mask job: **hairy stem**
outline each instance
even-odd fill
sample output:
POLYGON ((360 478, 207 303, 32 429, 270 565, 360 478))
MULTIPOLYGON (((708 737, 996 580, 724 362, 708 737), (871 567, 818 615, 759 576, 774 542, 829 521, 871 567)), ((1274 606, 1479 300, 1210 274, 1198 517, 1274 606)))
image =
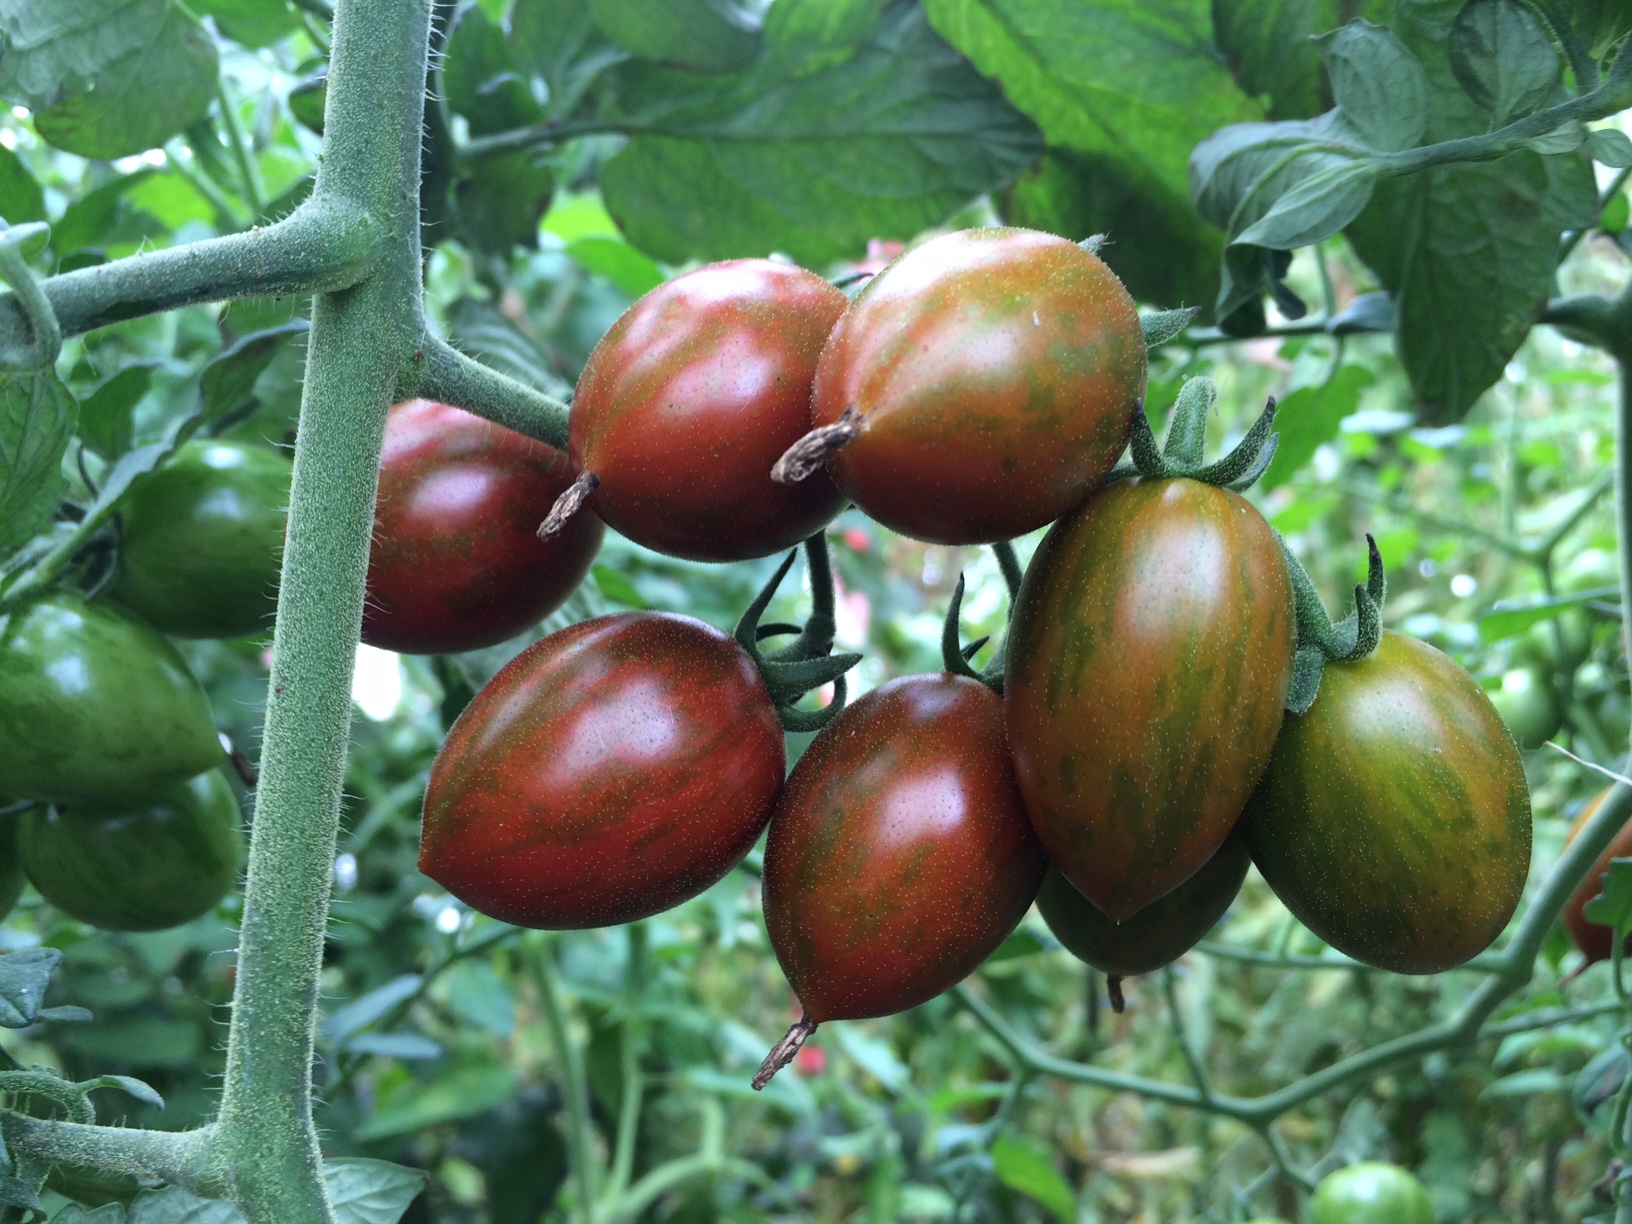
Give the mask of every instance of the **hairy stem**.
POLYGON ((206 1197, 221 1197, 227 1189, 210 1156, 215 1132, 211 1127, 180 1133, 51 1121, 9 1112, 0 1112, 0 1134, 10 1152, 23 1154, 43 1164, 89 1167, 178 1184, 206 1197))
POLYGON ((567 448, 568 406, 481 364, 434 337, 426 335, 415 355, 414 370, 396 391, 399 398, 418 395, 458 407, 563 451, 567 448))

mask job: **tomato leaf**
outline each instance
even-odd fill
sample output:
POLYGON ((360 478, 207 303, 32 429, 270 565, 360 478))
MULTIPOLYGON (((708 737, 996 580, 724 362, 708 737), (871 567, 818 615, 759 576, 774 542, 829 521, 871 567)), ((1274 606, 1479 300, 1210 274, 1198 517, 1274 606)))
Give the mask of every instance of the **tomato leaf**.
POLYGON ((194 12, 211 17, 222 34, 246 47, 259 48, 271 45, 300 27, 299 16, 287 0, 188 0, 188 5, 194 12))
POLYGON ((542 78, 548 91, 544 109, 554 118, 570 113, 602 71, 628 57, 628 53, 609 40, 594 22, 586 0, 517 0, 509 15, 509 44, 519 66, 542 78))
POLYGON ((422 978, 416 974, 406 974, 399 977, 332 1012, 322 1024, 321 1031, 324 1040, 338 1044, 375 1023, 402 1003, 416 994, 422 985, 422 978))
POLYGON ((0 559, 12 554, 48 522, 67 489, 60 465, 76 424, 77 402, 53 371, 47 370, 32 375, 0 376, 0 559))
POLYGON ((999 1136, 992 1146, 991 1153, 994 1171, 1003 1184, 1039 1203, 1065 1224, 1071 1224, 1076 1218, 1076 1196, 1064 1179, 1055 1169, 1045 1153, 1006 1133, 999 1136))
POLYGON ((630 580, 616 570, 604 565, 592 566, 591 574, 600 593, 612 603, 642 610, 650 609, 654 606, 641 595, 630 580))
POLYGON ((917 5, 892 2, 879 16, 868 40, 831 63, 832 45, 809 37, 801 44, 787 32, 811 8, 832 0, 784 0, 773 9, 763 56, 744 74, 709 78, 632 61, 616 69, 621 103, 638 132, 601 170, 606 206, 636 247, 665 262, 785 252, 807 265, 856 255, 871 237, 904 238, 942 221, 973 198, 1010 181, 1037 156, 1041 144, 1034 125, 931 31, 917 5))
POLYGON ((9 1208, 19 1209, 27 1213, 22 1220, 22 1224, 32 1224, 45 1221, 48 1217, 40 1203, 36 1190, 27 1182, 8 1175, 0 1175, 0 1203, 9 1208))
POLYGON ((1357 410, 1362 390, 1374 382, 1372 374, 1363 365, 1345 364, 1325 383, 1296 389, 1280 400, 1277 407, 1276 426, 1281 438, 1274 458, 1259 485, 1267 491, 1287 482, 1312 458, 1318 447, 1338 436, 1342 420, 1357 410))
MULTIPOLYGON (((428 1173, 377 1160, 352 1157, 325 1161, 323 1173, 337 1224, 395 1224, 426 1185, 428 1173)), ((143 1191, 125 1210, 125 1215, 108 1217, 108 1224, 206 1224, 244 1224, 245 1216, 231 1200, 205 1200, 175 1185, 163 1189, 143 1191)), ((84 1217, 84 1224, 105 1224, 100 1213, 84 1217)))
POLYGON ((480 4, 463 8, 448 38, 443 69, 443 81, 447 104, 453 112, 465 117, 473 135, 479 136, 538 123, 545 118, 544 109, 534 97, 525 77, 518 71, 503 27, 491 20, 480 4))
POLYGON ((1452 70, 1475 103, 1490 114, 1493 126, 1501 126, 1541 108, 1561 89, 1561 67, 1558 52, 1538 17, 1517 0, 1475 0, 1460 11, 1451 26, 1448 50, 1452 70))
POLYGON ((1586 903, 1582 914, 1590 922, 1610 927, 1620 936, 1632 929, 1632 858, 1614 858, 1602 878, 1602 891, 1586 903))
POLYGON ((52 974, 62 958, 62 952, 49 948, 34 948, 0 955, 0 1026, 16 1029, 27 1027, 37 1019, 45 992, 52 974))
POLYGON ((1337 0, 1214 0, 1215 39, 1237 83, 1249 97, 1269 96, 1275 119, 1293 119, 1313 116, 1324 109, 1321 57, 1314 36, 1339 24, 1341 7, 1337 0))
MULTIPOLYGON (((1632 140, 1624 132, 1611 128, 1601 128, 1591 132, 1586 141, 1586 151, 1593 160, 1607 166, 1621 168, 1632 166, 1632 140)), ((1616 197, 1624 200, 1624 195, 1616 197)))
POLYGON ((147 392, 157 363, 141 362, 127 366, 106 380, 81 402, 77 432, 83 442, 95 453, 110 461, 116 459, 130 449, 133 439, 133 415, 135 407, 147 392))
POLYGON ((0 145, 0 218, 10 225, 47 220, 42 188, 29 172, 15 152, 0 145))
POLYGON ((54 147, 89 158, 110 159, 136 154, 159 145, 205 115, 216 93, 218 60, 214 39, 173 0, 15 0, 0 9, 0 35, 8 46, 0 62, 0 96, 31 108, 37 133, 54 147))
POLYGON ((1601 600, 1615 600, 1619 594, 1619 586, 1604 586, 1564 596, 1534 600, 1500 600, 1489 612, 1479 618, 1478 627, 1480 642, 1489 643, 1516 636, 1534 625, 1556 617, 1562 610, 1601 600))
POLYGON ((548 208, 555 188, 555 174, 547 162, 537 153, 524 151, 482 161, 473 172, 456 184, 454 196, 459 224, 459 233, 475 250, 506 256, 513 247, 534 248, 537 244, 539 223, 548 208))
POLYGON ((304 319, 295 319, 280 326, 245 336, 210 361, 201 372, 200 383, 202 421, 206 424, 219 421, 237 412, 252 400, 255 383, 276 355, 285 340, 307 332, 310 323, 304 319))
POLYGON ((1321 38, 1322 58, 1331 81, 1334 100, 1345 121, 1368 147, 1382 152, 1412 148, 1420 142, 1427 128, 1429 112, 1429 85, 1424 69, 1412 52, 1390 31, 1360 18, 1321 38))
POLYGON ((371 1119, 353 1131, 353 1140, 362 1144, 480 1114, 510 1097, 516 1090, 515 1073, 510 1067, 498 1064, 482 1063, 455 1068, 424 1084, 411 1082, 401 1087, 382 1102, 371 1119))
POLYGON ((638 297, 662 283, 665 277, 658 265, 620 237, 590 235, 568 242, 567 253, 581 267, 606 277, 622 292, 632 298, 638 297))
POLYGON ((736 0, 588 0, 596 24, 619 45, 637 56, 698 72, 715 73, 739 70, 751 63, 760 45, 760 21, 754 8, 736 0))
POLYGON ((52 1218, 52 1224, 127 1224, 128 1220, 126 1209, 122 1203, 112 1202, 92 1209, 84 1207, 76 1203, 69 1203, 52 1218))
POLYGON ((144 1081, 129 1076, 108 1074, 100 1076, 81 1087, 116 1089, 137 1100, 162 1110, 164 1106, 163 1097, 154 1089, 144 1081))

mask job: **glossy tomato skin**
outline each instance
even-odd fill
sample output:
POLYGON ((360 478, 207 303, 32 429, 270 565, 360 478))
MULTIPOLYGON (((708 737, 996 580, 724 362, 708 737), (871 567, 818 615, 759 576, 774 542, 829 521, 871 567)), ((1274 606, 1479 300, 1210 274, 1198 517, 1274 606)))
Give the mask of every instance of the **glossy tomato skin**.
POLYGON ((387 418, 362 636, 371 645, 414 655, 476 650, 509 639, 555 610, 582 581, 598 552, 605 529, 594 513, 580 512, 548 543, 537 539, 537 527, 576 474, 564 453, 447 404, 418 398, 395 406, 387 418))
POLYGON ((151 798, 224 759, 205 694, 172 644, 131 613, 109 602, 87 603, 75 595, 59 593, 28 602, 0 617, 0 795, 39 801, 102 804, 134 802, 151 798))
POLYGON ((21 817, 17 847, 27 876, 48 902, 75 918, 110 931, 151 931, 171 928, 209 913, 236 884, 244 850, 240 811, 233 791, 219 770, 210 770, 171 789, 163 798, 132 808, 111 811, 88 807, 36 807, 21 817))
POLYGON ((787 766, 782 729, 769 694, 747 653, 725 634, 689 617, 657 613, 626 613, 578 623, 533 644, 497 674, 457 720, 432 768, 425 806, 420 870, 481 912, 518 925, 551 929, 577 929, 629 922, 661 911, 703 891, 739 863, 763 831, 787 766))
MULTIPOLYGON (((1613 950, 1612 929, 1606 926, 1588 921, 1583 913, 1585 905, 1603 891, 1603 879, 1612 859, 1632 856, 1632 821, 1628 821, 1614 837, 1565 904, 1561 917, 1576 946, 1585 956, 1588 964, 1609 960, 1613 950)), ((1573 822, 1568 834, 1566 845, 1573 841, 1610 793, 1610 788, 1601 792, 1588 803, 1573 822)), ((1632 935, 1627 942, 1632 947, 1632 935)))
POLYGON ((677 277, 643 295, 610 329, 591 355, 577 386, 570 420, 569 445, 574 464, 600 481, 588 504, 618 532, 657 551, 698 561, 731 561, 764 556, 792 547, 825 526, 843 508, 844 499, 823 472, 789 487, 771 481, 769 471, 783 452, 810 429, 810 390, 822 344, 848 304, 844 294, 811 272, 761 258, 714 263, 677 277))
POLYGON ((1038 908, 1053 933, 1072 954, 1103 973, 1125 977, 1147 974, 1171 964, 1207 935, 1227 911, 1240 890, 1251 860, 1244 838, 1238 826, 1215 855, 1185 882, 1120 924, 1110 921, 1054 868, 1049 870, 1037 899, 1038 908))
POLYGON ((1404 1168, 1381 1162, 1363 1162, 1329 1174, 1317 1187, 1310 1206, 1310 1224, 1435 1224, 1436 1219, 1429 1196, 1420 1181, 1404 1168))
POLYGON ((1048 524, 1084 499, 1114 467, 1145 394, 1146 352, 1136 307, 1119 280, 1099 258, 1063 238, 1021 228, 987 228, 944 235, 905 253, 870 281, 833 331, 818 367, 811 415, 816 426, 835 424, 848 407, 861 414, 861 435, 827 461, 834 480, 867 514, 901 533, 930 542, 965 545, 1012 538, 1048 524))
POLYGON ((1186 479, 1151 481, 1132 479, 1110 485, 1051 530, 1031 562, 1015 607, 1007 651, 1005 701, 1015 764, 1032 822, 1060 873, 1109 918, 1121 922, 1182 884, 1222 847, 1265 766, 1281 723, 1291 675, 1294 623, 1290 581, 1277 538, 1256 510, 1237 494, 1186 479))
POLYGON ((110 594, 164 633, 188 638, 230 638, 271 631, 275 611, 292 465, 283 454, 263 447, 215 440, 187 442, 170 462, 138 483, 121 503, 122 535, 118 576, 110 594))
POLYGON ((1463 963, 1490 945, 1517 907, 1528 870, 1531 846, 1530 798, 1518 751, 1490 700, 1471 677, 1441 652, 1417 640, 1386 630, 1376 652, 1360 661, 1327 665, 1314 704, 1303 714, 1288 717, 1268 768, 1243 817, 1249 846, 1259 871, 1291 912, 1330 946, 1365 963, 1400 973, 1432 974, 1463 963))
POLYGON ((1036 895, 1048 862, 1027 821, 1005 745, 1001 699, 979 682, 949 675, 900 677, 863 696, 817 736, 795 766, 771 823, 765 858, 763 905, 771 943, 790 984, 809 1017, 817 1022, 891 1014, 917 1005, 948 989, 974 970, 1015 928, 1036 895))

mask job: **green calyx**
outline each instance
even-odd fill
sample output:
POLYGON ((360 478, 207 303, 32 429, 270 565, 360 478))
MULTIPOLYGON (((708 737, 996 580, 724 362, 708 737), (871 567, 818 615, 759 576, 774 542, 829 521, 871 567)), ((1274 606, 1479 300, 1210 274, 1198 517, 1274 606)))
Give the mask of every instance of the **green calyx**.
MULTIPOLYGON (((989 640, 989 636, 983 636, 966 645, 962 644, 959 626, 965 581, 960 572, 943 625, 942 641, 943 669, 948 673, 979 681, 1002 696, 1005 665, 1005 643, 1000 643, 992 658, 984 668, 976 670, 969 661, 989 640)), ((1022 577, 1022 572, 1012 546, 1008 541, 1000 541, 992 546, 1002 571, 1009 596, 1011 615, 1022 577)))
POLYGON ((863 658, 859 653, 830 654, 835 634, 834 592, 825 534, 819 531, 804 543, 811 581, 813 609, 804 627, 786 623, 762 624, 760 619, 791 568, 798 552, 791 551, 766 585, 751 602, 736 626, 734 637, 751 658, 765 682, 784 728, 797 733, 822 730, 843 708, 847 699, 844 674, 863 658), (815 710, 798 709, 795 703, 806 694, 829 683, 834 685, 833 701, 826 707, 815 710), (759 643, 774 636, 796 635, 793 642, 776 650, 762 651, 759 643))
POLYGON ((1275 453, 1278 437, 1274 431, 1275 401, 1271 397, 1261 415, 1230 454, 1210 464, 1202 463, 1207 415, 1218 399, 1217 385, 1203 375, 1185 382, 1173 409, 1165 444, 1159 448, 1147 417, 1143 411, 1135 412, 1130 440, 1131 464, 1125 463, 1110 474, 1113 480, 1137 475, 1150 479, 1185 478, 1238 491, 1251 486, 1267 469, 1275 453))
POLYGON ((1285 708, 1298 715, 1310 708, 1317 694, 1322 672, 1328 663, 1357 661, 1374 652, 1382 636, 1381 609, 1386 597, 1386 578, 1382 559, 1373 536, 1367 535, 1369 554, 1367 583, 1355 586, 1355 611, 1335 624, 1328 615, 1310 576, 1282 541, 1282 550, 1287 562, 1294 593, 1297 641, 1292 680, 1285 708))

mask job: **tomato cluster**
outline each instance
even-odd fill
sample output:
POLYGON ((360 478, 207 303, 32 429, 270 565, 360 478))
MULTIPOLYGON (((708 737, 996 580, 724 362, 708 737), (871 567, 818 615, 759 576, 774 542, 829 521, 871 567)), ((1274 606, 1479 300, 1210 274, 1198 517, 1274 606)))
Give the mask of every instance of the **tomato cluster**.
POLYGON ((430 775, 420 867, 475 908, 518 924, 565 929, 633 920, 695 896, 740 862, 766 827, 763 898, 770 941, 805 1013, 756 1078, 760 1086, 821 1021, 898 1012, 962 980, 1010 934, 1035 899, 1065 947, 1117 980, 1165 966, 1200 940, 1231 904, 1253 860, 1293 912, 1335 948, 1377 966, 1424 973, 1462 962, 1489 944, 1516 907, 1530 854, 1529 797, 1515 744, 1477 683, 1432 647, 1380 630, 1381 558, 1349 619, 1332 625, 1304 573, 1242 491, 1273 454, 1273 406, 1229 457, 1203 462, 1205 419, 1216 393, 1205 378, 1186 384, 1160 450, 1143 412, 1147 347, 1141 318, 1117 278, 1088 246, 1021 229, 982 229, 938 237, 895 259, 850 301, 810 274, 765 260, 714 264, 671 280, 634 304, 591 355, 572 410, 570 451, 577 473, 540 528, 557 545, 592 511, 637 542, 680 557, 720 561, 766 555, 809 537, 816 612, 791 646, 762 651, 765 591, 731 638, 683 616, 642 612, 582 622, 535 643, 504 668, 458 719, 430 775), (1053 523, 1017 589, 1002 667, 973 672, 949 619, 945 674, 899 678, 844 706, 842 673, 855 658, 832 658, 823 530, 847 499, 889 527, 928 542, 993 544, 1053 523), (812 729, 798 695, 838 680, 819 732, 786 780, 782 728, 812 729))

